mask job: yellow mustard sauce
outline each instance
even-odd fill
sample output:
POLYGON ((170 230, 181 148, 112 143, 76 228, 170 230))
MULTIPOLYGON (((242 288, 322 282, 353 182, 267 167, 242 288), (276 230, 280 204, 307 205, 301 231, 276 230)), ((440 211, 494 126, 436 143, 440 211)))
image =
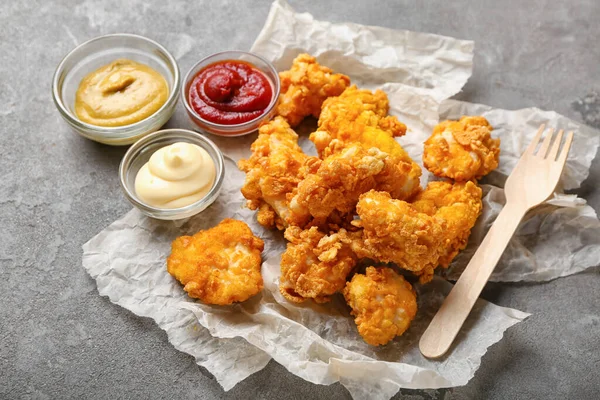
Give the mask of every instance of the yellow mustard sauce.
POLYGON ((75 112, 80 121, 99 126, 113 127, 129 125, 140 121, 152 115, 164 105, 168 98, 169 93, 168 84, 162 75, 148 66, 131 60, 119 59, 98 69, 89 74, 82 80, 76 93, 75 106, 75 112))

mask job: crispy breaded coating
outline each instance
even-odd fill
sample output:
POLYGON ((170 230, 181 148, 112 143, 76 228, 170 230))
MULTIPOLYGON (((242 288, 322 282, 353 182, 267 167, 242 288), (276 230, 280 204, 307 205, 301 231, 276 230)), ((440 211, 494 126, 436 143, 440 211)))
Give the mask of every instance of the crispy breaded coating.
POLYGON ((439 263, 443 268, 447 268, 458 252, 466 247, 471 230, 482 210, 482 190, 474 182, 454 183, 438 181, 430 182, 425 190, 418 194, 412 203, 412 207, 418 211, 432 216, 441 221, 443 228, 442 236, 443 240, 439 263))
MULTIPOLYGON (((369 146, 376 146, 387 153, 391 152, 378 147, 375 143, 384 142, 390 147, 389 140, 396 136, 403 136, 406 132, 406 126, 393 116, 387 115, 389 104, 387 95, 379 89, 374 92, 364 89, 359 89, 354 85, 346 89, 339 97, 331 97, 324 102, 320 117, 318 130, 312 133, 309 138, 315 145, 320 157, 326 157, 331 153, 330 144, 334 139, 347 144, 355 142, 369 143, 369 146), (379 136, 386 136, 385 140, 379 136)), ((405 152, 403 156, 409 157, 405 152)))
POLYGON ((361 258, 368 258, 383 262, 391 262, 418 275, 431 276, 438 263, 440 247, 442 239, 442 227, 434 217, 419 212, 407 202, 392 199, 388 192, 369 191, 360 197, 357 207, 357 211, 360 219, 356 224, 363 228, 364 246, 353 248, 361 258))
POLYGON ((424 166, 435 175, 452 179, 458 181, 464 181, 481 178, 496 168, 499 162, 500 140, 491 138, 492 127, 484 117, 476 117, 464 116, 458 121, 443 121, 435 127, 431 136, 425 141, 423 158, 424 166))
POLYGON ((331 69, 317 63, 316 58, 306 54, 300 54, 294 60, 290 70, 279 73, 281 85, 281 93, 277 110, 277 114, 285 118, 292 127, 296 126, 307 116, 313 116, 319 118, 323 101, 329 97, 340 95, 350 84, 349 76, 334 73, 331 69))
POLYGON ((324 102, 318 124, 318 131, 310 135, 310 139, 315 145, 320 155, 334 138, 344 142, 359 142, 366 127, 377 128, 391 137, 401 136, 406 133, 406 126, 395 117, 387 115, 389 108, 389 102, 386 94, 379 89, 374 92, 364 89, 359 89, 354 85, 346 89, 339 97, 331 97, 324 102))
POLYGON ((352 233, 342 229, 335 233, 327 235, 314 227, 304 230, 298 227, 292 226, 285 230, 285 238, 290 242, 282 256, 281 264, 280 291, 285 298, 293 302, 302 302, 309 298, 319 303, 330 301, 330 296, 344 288, 347 277, 356 265, 357 257, 351 249, 351 241, 361 233, 352 233))
POLYGON ((420 177, 422 173, 421 169, 418 164, 414 162, 408 154, 396 140, 377 128, 367 126, 360 136, 360 143, 367 148, 375 147, 389 155, 389 165, 396 165, 405 175, 401 177, 396 173, 391 173, 391 170, 384 171, 378 178, 378 183, 377 190, 386 191, 395 199, 411 199, 420 189, 420 177), (402 185, 397 181, 401 179, 402 185))
MULTIPOLYGON (((484 117, 463 117, 458 121, 446 121, 439 124, 425 144, 424 164, 433 174, 451 178, 457 182, 432 182, 423 190, 420 186, 421 170, 396 139, 406 133, 408 127, 389 113, 389 99, 383 91, 362 90, 350 85, 349 78, 317 63, 314 57, 302 53, 293 62, 291 69, 280 73, 281 93, 277 109, 277 117, 260 128, 258 137, 251 147, 252 157, 237 164, 247 175, 241 191, 250 209, 257 210, 257 220, 262 226, 283 230, 288 243, 280 263, 279 291, 289 302, 300 303, 311 299, 317 303, 326 303, 340 291, 351 308, 360 335, 372 346, 385 345, 408 329, 417 312, 416 294, 413 288, 394 268, 403 268, 418 277, 421 284, 429 282, 438 266, 447 267, 467 243, 470 232, 482 210, 481 191, 475 181, 498 166, 499 140, 490 138, 492 128, 484 117), (298 144, 298 135, 292 130, 307 116, 318 117, 318 129, 308 137, 314 144, 319 157, 306 156, 298 144), (368 266, 364 274, 355 274, 358 262, 393 263, 393 268, 368 266)), ((187 256, 187 269, 179 267, 180 275, 201 277, 183 282, 190 296, 205 296, 206 278, 191 267, 208 265, 220 283, 227 269, 212 261, 239 249, 239 244, 230 249, 225 244, 229 240, 223 232, 215 240, 207 245, 226 249, 208 256, 192 241, 198 234, 179 243, 174 242, 168 266, 170 274, 172 263, 187 256), (195 260, 210 257, 210 261, 202 264, 195 260), (185 246, 196 246, 190 251, 185 246)), ((260 249, 257 262, 260 270, 260 249)), ((225 293, 226 287, 216 287, 225 293)))
POLYGON ((347 303, 351 307, 359 333, 367 343, 374 346, 385 345, 397 336, 401 336, 409 327, 417 312, 417 304, 415 291, 409 283, 392 269, 387 267, 377 268, 371 266, 366 269, 366 274, 355 274, 351 281, 347 283, 343 293, 347 303))
POLYGON ((245 182, 241 190, 243 195, 247 200, 247 207, 253 210, 258 210, 257 219, 260 224, 268 228, 276 227, 282 230, 289 225, 290 216, 288 194, 291 194, 303 177, 302 168, 304 164, 309 158, 302 150, 298 144, 298 136, 282 117, 277 117, 268 123, 260 127, 258 137, 251 146, 252 154, 249 159, 238 161, 238 167, 247 174, 245 182))
POLYGON ((254 235, 248 226, 244 222, 231 219, 224 219, 221 223, 210 229, 199 232, 192 236, 182 236, 175 239, 172 244, 172 251, 167 260, 167 270, 176 279, 184 285, 184 289, 190 297, 199 299, 206 304, 226 305, 247 300, 262 290, 263 284, 261 273, 261 253, 264 247, 263 241, 254 235))
POLYGON ((413 203, 392 199, 389 193, 372 190, 360 196, 356 209, 360 219, 352 223, 361 230, 353 232, 342 229, 335 233, 327 235, 315 227, 305 230, 295 227, 288 228, 284 237, 291 242, 282 257, 280 289, 287 299, 300 302, 310 297, 319 302, 328 301, 330 295, 341 289, 340 284, 354 267, 358 259, 367 258, 382 262, 391 262, 419 276, 422 283, 430 281, 437 266, 447 267, 458 252, 466 246, 470 231, 481 211, 481 189, 472 182, 461 183, 433 182, 418 195, 413 203))
POLYGON ((473 182, 469 181, 464 183, 430 182, 425 190, 418 194, 412 203, 391 199, 388 193, 371 191, 361 196, 356 209, 361 220, 353 222, 355 225, 363 228, 364 243, 362 247, 355 244, 354 251, 360 256, 384 262, 391 262, 420 276, 421 284, 430 281, 437 266, 447 267, 461 249, 465 249, 471 230, 482 210, 482 190, 473 182))
POLYGON ((320 157, 326 158, 341 151, 347 147, 359 143, 365 149, 377 148, 388 155, 386 166, 396 165, 396 168, 388 168, 379 175, 377 189, 391 193, 392 197, 398 199, 409 199, 419 191, 420 185, 421 168, 412 160, 408 154, 396 140, 387 133, 379 128, 366 126, 362 131, 354 131, 347 141, 332 138, 326 131, 318 131, 311 134, 311 139, 320 151, 320 157), (402 177, 398 174, 402 171, 402 177))
POLYGON ((299 184, 289 204, 293 220, 296 215, 302 222, 309 216, 319 219, 326 219, 332 212, 336 211, 341 214, 354 213, 356 204, 360 195, 372 189, 387 190, 401 198, 405 198, 413 194, 411 185, 411 191, 405 193, 404 189, 410 174, 412 163, 402 162, 397 162, 387 154, 374 147, 366 149, 359 143, 355 143, 324 159, 314 173, 309 173, 299 184))

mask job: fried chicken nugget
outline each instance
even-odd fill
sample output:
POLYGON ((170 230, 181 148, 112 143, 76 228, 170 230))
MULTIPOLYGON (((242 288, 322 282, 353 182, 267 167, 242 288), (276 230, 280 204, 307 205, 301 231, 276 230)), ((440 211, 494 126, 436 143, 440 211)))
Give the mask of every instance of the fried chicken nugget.
POLYGON ((389 102, 386 94, 379 89, 374 92, 364 89, 359 89, 354 85, 345 90, 340 96, 327 99, 323 104, 318 123, 318 130, 310 135, 310 139, 315 145, 320 156, 334 138, 344 142, 360 142, 366 127, 377 128, 391 137, 403 136, 408 128, 395 117, 387 115, 389 108, 389 102))
POLYGON ((397 173, 383 174, 379 176, 377 189, 388 192, 395 199, 411 199, 420 189, 420 178, 422 171, 418 164, 414 162, 408 154, 396 140, 377 128, 367 126, 360 136, 359 142, 366 148, 375 147, 389 155, 389 160, 390 164, 394 164, 405 172, 403 178, 399 177, 397 173))
POLYGON ((363 228, 364 243, 353 248, 360 258, 368 258, 382 262, 391 262, 418 275, 431 276, 438 263, 443 232, 442 227, 434 217, 418 211, 407 202, 392 199, 388 192, 369 191, 361 196, 357 205, 357 210, 360 220, 355 222, 356 225, 363 228))
POLYGON ((492 127, 484 117, 476 117, 464 116, 458 121, 444 121, 436 126, 431 137, 426 140, 424 147, 423 161, 426 168, 437 176, 450 178, 457 181, 465 181, 473 179, 479 179, 498 167, 500 148, 500 139, 491 139, 492 127))
POLYGON ((306 54, 300 54, 293 61, 291 70, 280 72, 281 92, 279 103, 277 107, 277 114, 285 118, 292 127, 296 126, 306 117, 311 115, 319 119, 323 101, 329 97, 340 95, 350 84, 350 80, 348 76, 341 74, 336 74, 330 69, 317 63, 316 58, 306 54))
POLYGON ((418 194, 412 203, 412 207, 418 211, 435 217, 443 227, 441 249, 439 263, 443 268, 447 268, 458 252, 466 247, 471 230, 482 210, 482 190, 472 181, 461 183, 453 183, 442 181, 430 182, 425 190, 418 194))
POLYGON ((366 274, 355 274, 351 281, 347 283, 343 293, 347 303, 351 307, 359 333, 367 343, 374 346, 385 345, 397 336, 401 336, 409 327, 417 312, 417 304, 415 291, 409 283, 392 269, 387 267, 377 268, 371 266, 366 269, 366 274))
POLYGON ((345 148, 359 143, 365 149, 377 148, 388 155, 386 166, 396 166, 392 168, 386 168, 378 177, 377 190, 390 192, 394 199, 408 199, 415 195, 420 189, 420 177, 422 173, 421 168, 411 158, 398 142, 386 132, 378 128, 369 126, 360 131, 354 131, 347 141, 332 138, 327 132, 323 131, 314 132, 311 137, 317 149, 321 148, 320 157, 326 158, 341 151, 345 148))
POLYGON ((354 213, 357 201, 360 195, 372 189, 387 190, 401 198, 412 195, 412 192, 405 193, 404 189, 413 163, 397 162, 387 154, 374 147, 366 149, 358 142, 324 159, 320 164, 315 172, 307 175, 299 184, 290 203, 291 213, 302 221, 311 216, 317 219, 326 219, 332 212, 336 211, 341 214, 354 213))
POLYGON ((167 271, 182 284, 190 297, 199 299, 206 304, 226 305, 247 300, 261 291, 263 287, 263 282, 261 274, 261 253, 264 247, 264 242, 253 234, 249 227, 244 222, 232 219, 224 219, 221 223, 210 229, 199 232, 192 236, 182 236, 175 239, 172 244, 172 251, 167 260, 167 271))
POLYGON ((430 281, 437 266, 447 267, 461 249, 465 249, 471 230, 482 210, 482 190, 473 182, 455 183, 441 182, 429 182, 426 189, 416 196, 415 200, 411 203, 391 199, 388 193, 371 191, 361 196, 357 206, 357 210, 360 220, 353 223, 363 229, 364 244, 353 248, 359 257, 365 257, 384 262, 392 262, 403 268, 411 271, 420 277, 420 282, 425 283, 430 281))
POLYGON ((361 233, 349 232, 342 228, 337 232, 327 235, 314 226, 305 230, 291 225, 285 232, 285 238, 290 242, 282 256, 281 263, 280 291, 285 298, 293 302, 302 302, 308 299, 312 299, 318 303, 328 302, 331 295, 343 289, 346 283, 346 279, 357 263, 357 257, 351 249, 351 243, 361 233))
POLYGON ((241 191, 247 202, 248 209, 258 210, 257 219, 260 224, 268 228, 276 227, 281 230, 288 226, 290 217, 288 194, 291 194, 303 177, 302 167, 309 158, 302 150, 298 144, 298 136, 281 116, 276 118, 259 128, 259 135, 251 146, 252 154, 250 159, 238 161, 238 168, 246 173, 246 179, 241 191))

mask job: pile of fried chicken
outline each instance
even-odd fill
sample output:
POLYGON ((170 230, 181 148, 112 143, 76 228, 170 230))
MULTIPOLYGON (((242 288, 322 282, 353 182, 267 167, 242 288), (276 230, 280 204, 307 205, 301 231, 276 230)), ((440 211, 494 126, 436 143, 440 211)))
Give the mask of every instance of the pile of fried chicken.
POLYGON ((425 189, 420 188, 421 169, 394 138, 407 134, 407 127, 395 117, 388 114, 389 102, 385 92, 362 90, 350 85, 350 78, 317 63, 315 57, 302 53, 294 61, 290 70, 280 73, 282 91, 278 108, 278 116, 260 128, 258 137, 251 147, 252 156, 237 165, 247 176, 242 191, 250 209, 257 210, 257 221, 266 228, 284 230, 284 236, 289 242, 281 260, 280 292, 291 302, 301 302, 311 299, 319 303, 328 302, 336 292, 341 292, 351 308, 360 334, 368 344, 382 345, 403 334, 417 313, 416 295, 412 286, 391 264, 418 277, 421 284, 429 282, 438 266, 447 267, 460 250, 465 247, 471 230, 482 209, 482 192, 475 181, 498 166, 499 140, 490 138, 492 128, 484 117, 464 117, 457 121, 446 121, 439 124, 425 144, 423 165, 434 174, 446 179, 429 183, 425 189), (307 116, 318 118, 318 129, 309 136, 317 149, 318 157, 305 155, 298 144, 298 136, 293 129, 307 116), (358 262, 368 265, 364 274, 357 271, 358 262))

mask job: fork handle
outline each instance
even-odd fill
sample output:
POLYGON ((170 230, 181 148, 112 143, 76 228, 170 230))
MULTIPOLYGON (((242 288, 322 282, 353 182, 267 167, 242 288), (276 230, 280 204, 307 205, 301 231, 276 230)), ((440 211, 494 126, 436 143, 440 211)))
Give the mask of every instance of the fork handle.
POLYGON ((447 352, 471 310, 518 226, 526 211, 521 207, 507 204, 501 211, 482 242, 453 288, 432 320, 420 340, 419 345, 421 353, 427 358, 439 358, 447 352))

